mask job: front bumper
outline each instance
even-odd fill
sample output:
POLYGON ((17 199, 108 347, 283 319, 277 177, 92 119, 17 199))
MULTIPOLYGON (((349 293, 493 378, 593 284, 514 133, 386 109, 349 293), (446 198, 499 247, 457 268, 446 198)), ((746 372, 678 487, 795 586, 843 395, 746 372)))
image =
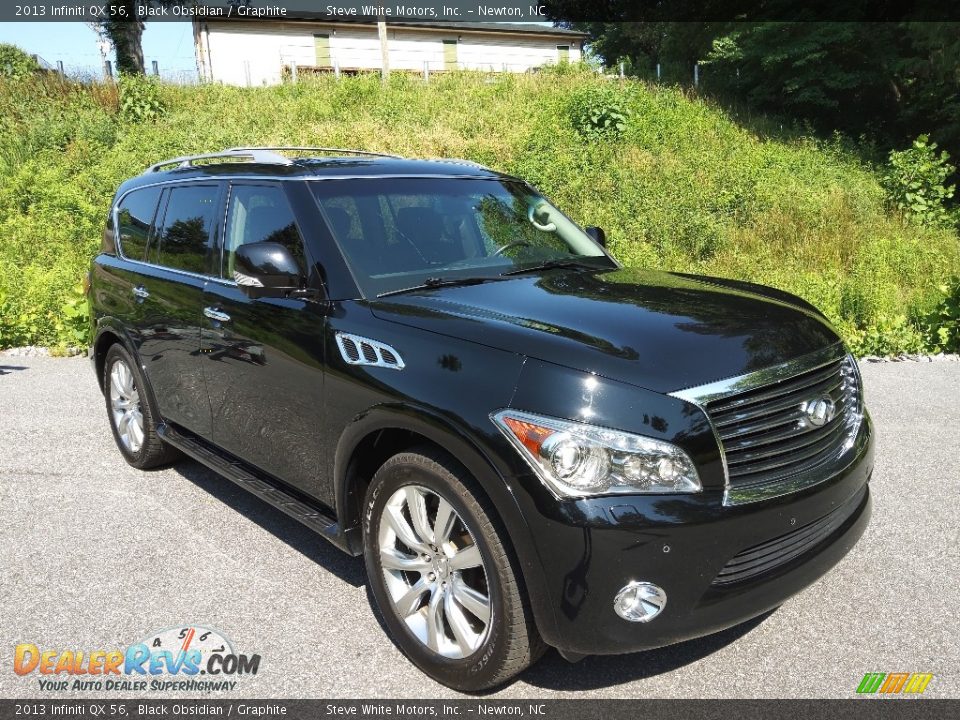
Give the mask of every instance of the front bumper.
POLYGON ((822 483, 785 497, 734 507, 722 505, 722 493, 715 491, 686 496, 624 496, 572 501, 563 518, 544 516, 531 507, 524 513, 534 537, 554 618, 552 623, 538 623, 546 641, 569 655, 616 654, 660 647, 726 629, 773 609, 829 571, 853 546, 864 532, 872 511, 868 483, 873 467, 873 438, 869 419, 864 419, 854 461, 822 483), (730 560, 744 550, 808 526, 829 515, 835 519, 830 532, 800 554, 747 580, 720 585, 714 581, 730 560), (624 621, 614 611, 613 600, 618 590, 631 581, 651 582, 666 590, 667 602, 661 614, 646 624, 624 621))

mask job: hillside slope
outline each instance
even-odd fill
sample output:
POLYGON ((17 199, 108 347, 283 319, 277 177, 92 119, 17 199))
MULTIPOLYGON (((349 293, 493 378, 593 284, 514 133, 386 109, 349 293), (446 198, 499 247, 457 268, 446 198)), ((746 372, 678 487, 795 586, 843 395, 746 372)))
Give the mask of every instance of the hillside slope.
POLYGON ((130 91, 122 113, 112 85, 67 86, 54 81, 0 82, 0 347, 30 343, 83 344, 83 320, 77 285, 97 247, 112 193, 121 181, 161 158, 240 145, 319 145, 364 148, 425 157, 465 157, 530 180, 580 223, 604 226, 614 255, 627 264, 748 279, 797 293, 824 310, 857 351, 886 353, 922 349, 917 323, 937 300, 937 286, 960 271, 960 246, 954 233, 909 227, 885 210, 877 174, 837 143, 763 138, 736 124, 723 111, 677 90, 631 82, 613 83, 577 73, 525 76, 458 73, 432 76, 429 85, 415 77, 396 76, 385 89, 377 77, 312 79, 295 86, 244 89, 216 86, 160 87, 155 101, 147 92, 130 91), (610 88, 629 115, 622 136, 587 140, 576 133, 570 111, 600 84, 610 88), (165 107, 164 115, 151 119, 157 101, 165 107))

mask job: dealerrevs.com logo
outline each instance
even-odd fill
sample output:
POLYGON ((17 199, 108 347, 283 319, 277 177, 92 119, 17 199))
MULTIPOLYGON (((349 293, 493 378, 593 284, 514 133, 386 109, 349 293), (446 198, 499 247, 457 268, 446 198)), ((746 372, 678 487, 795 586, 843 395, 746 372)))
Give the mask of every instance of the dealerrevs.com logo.
POLYGON ((188 625, 151 633, 142 640, 124 648, 83 650, 79 649, 43 649, 32 643, 20 643, 14 649, 13 670, 19 676, 36 676, 40 690, 52 692, 77 691, 168 691, 209 692, 234 690, 242 676, 256 675, 260 665, 261 655, 237 653, 231 641, 218 631, 207 627, 188 625))

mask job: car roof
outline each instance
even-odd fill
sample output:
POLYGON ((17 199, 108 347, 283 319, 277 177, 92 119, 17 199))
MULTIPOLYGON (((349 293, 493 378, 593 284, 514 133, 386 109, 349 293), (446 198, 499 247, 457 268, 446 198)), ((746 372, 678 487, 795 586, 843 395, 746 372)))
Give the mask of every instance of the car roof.
POLYGON ((177 180, 207 179, 258 178, 274 180, 295 179, 301 180, 362 178, 367 177, 451 177, 487 179, 507 179, 511 177, 469 161, 453 159, 419 159, 377 155, 306 157, 291 158, 286 162, 265 162, 253 155, 250 162, 237 162, 228 151, 223 154, 223 161, 217 162, 220 155, 179 158, 154 165, 142 174, 126 181, 119 188, 118 195, 134 188, 177 180), (192 163, 193 159, 206 161, 192 163))

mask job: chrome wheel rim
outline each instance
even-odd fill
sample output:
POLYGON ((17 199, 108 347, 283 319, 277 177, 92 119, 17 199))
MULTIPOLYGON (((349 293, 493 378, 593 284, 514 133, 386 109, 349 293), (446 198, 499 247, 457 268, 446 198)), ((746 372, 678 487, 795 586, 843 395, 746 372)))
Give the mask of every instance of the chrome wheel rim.
POLYGON ((112 365, 110 376, 110 397, 112 421, 122 444, 130 453, 137 453, 143 445, 144 437, 144 424, 139 395, 134 379, 132 371, 125 361, 119 360, 112 365))
POLYGON ((441 656, 456 659, 467 657, 477 651, 486 639, 491 623, 492 610, 486 568, 473 534, 449 502, 431 489, 410 484, 399 489, 391 495, 382 512, 378 533, 379 560, 386 588, 393 610, 422 644, 441 656))

